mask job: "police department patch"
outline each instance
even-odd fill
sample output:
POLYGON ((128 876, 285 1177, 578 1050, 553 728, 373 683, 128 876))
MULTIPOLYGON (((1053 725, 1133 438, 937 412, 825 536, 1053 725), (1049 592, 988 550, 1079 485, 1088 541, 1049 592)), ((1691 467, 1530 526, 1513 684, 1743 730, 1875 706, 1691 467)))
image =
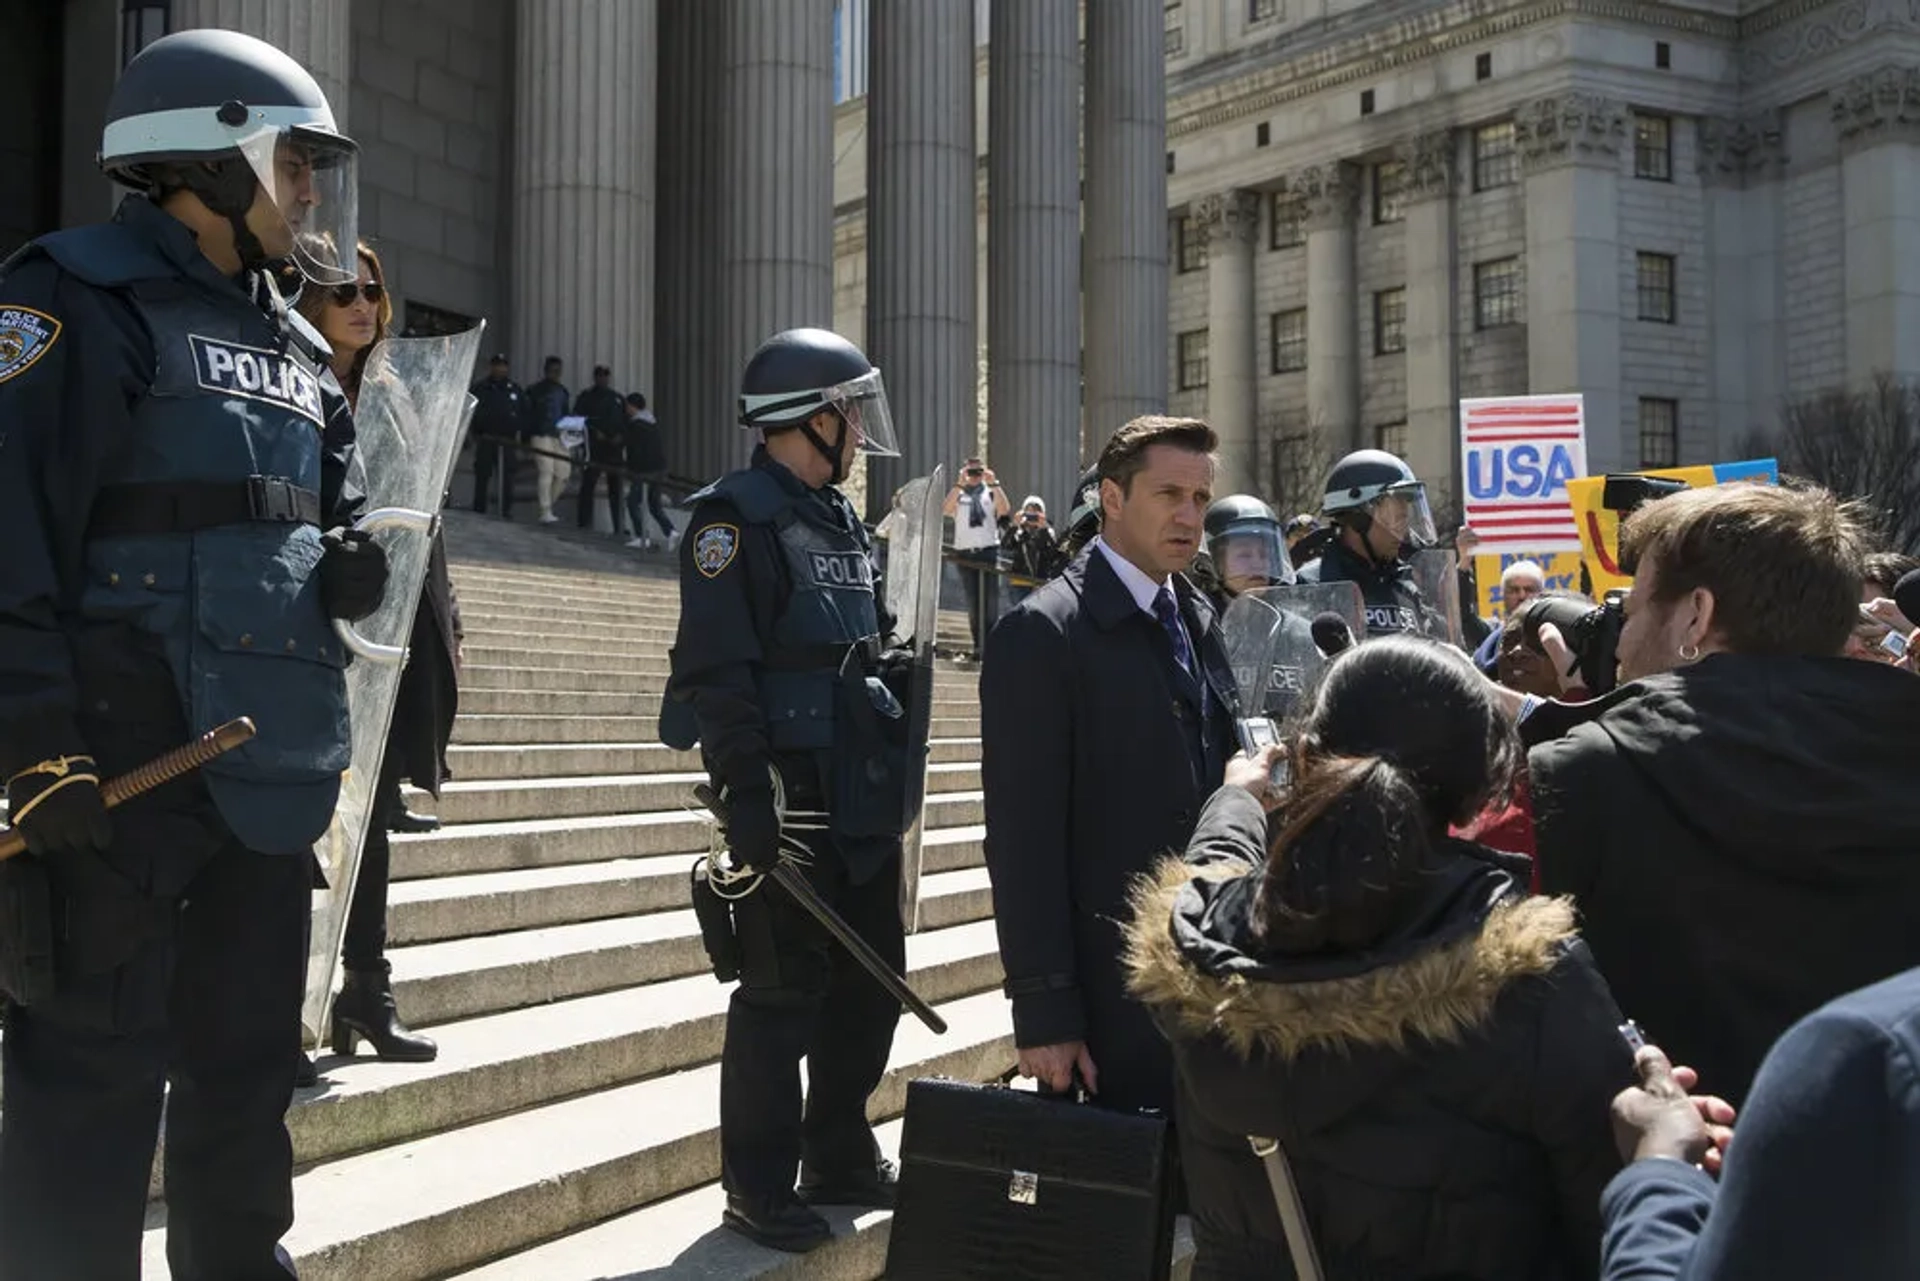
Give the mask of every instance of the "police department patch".
POLYGON ((738 544, 738 528, 730 524, 714 524, 703 528, 694 536, 693 551, 695 567, 707 578, 717 577, 734 558, 738 544))
POLYGON ((29 369, 56 342, 62 327, 60 321, 38 310, 16 306, 0 306, 0 384, 29 369))

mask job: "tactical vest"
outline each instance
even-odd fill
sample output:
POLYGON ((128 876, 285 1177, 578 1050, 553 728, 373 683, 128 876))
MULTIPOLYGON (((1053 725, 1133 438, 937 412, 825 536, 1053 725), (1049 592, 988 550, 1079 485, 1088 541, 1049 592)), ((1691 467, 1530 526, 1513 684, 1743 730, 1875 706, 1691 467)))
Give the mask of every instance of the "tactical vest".
POLYGON ((294 314, 287 339, 245 294, 219 295, 190 280, 138 228, 112 222, 45 236, 37 246, 70 275, 125 298, 141 315, 158 357, 150 390, 134 407, 131 439, 105 469, 86 548, 87 578, 78 607, 85 620, 126 622, 157 638, 167 654, 191 730, 196 735, 241 715, 254 719, 257 736, 200 771, 213 799, 235 836, 249 848, 270 853, 304 852, 327 829, 351 748, 344 670, 348 657, 320 600, 322 408, 318 335, 294 314))
POLYGON ((760 694, 771 746, 777 752, 825 751, 835 746, 837 692, 841 668, 850 648, 866 645, 876 650, 879 630, 867 533, 846 499, 835 490, 813 495, 793 494, 764 468, 751 467, 728 474, 689 502, 712 496, 724 497, 736 507, 746 525, 772 526, 787 568, 789 591, 776 614, 760 677, 760 694))
POLYGON ((1328 548, 1312 573, 1302 572, 1299 581, 1329 583, 1351 581, 1360 589, 1364 604, 1367 636, 1373 638, 1421 632, 1421 595, 1413 582, 1411 568, 1404 560, 1397 560, 1391 572, 1384 572, 1361 561, 1344 547, 1337 544, 1328 548))

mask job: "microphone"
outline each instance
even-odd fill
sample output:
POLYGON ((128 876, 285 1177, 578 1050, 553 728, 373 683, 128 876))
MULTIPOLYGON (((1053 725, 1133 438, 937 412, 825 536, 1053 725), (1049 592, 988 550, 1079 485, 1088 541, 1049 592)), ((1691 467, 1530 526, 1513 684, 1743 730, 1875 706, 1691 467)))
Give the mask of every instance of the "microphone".
POLYGON ((1332 610, 1318 614, 1311 622, 1312 639, 1323 655, 1330 658, 1354 646, 1355 640, 1352 632, 1343 618, 1332 610))
POLYGON ((1892 597, 1901 614, 1920 627, 1920 570, 1912 570, 1902 577, 1894 588, 1892 597))

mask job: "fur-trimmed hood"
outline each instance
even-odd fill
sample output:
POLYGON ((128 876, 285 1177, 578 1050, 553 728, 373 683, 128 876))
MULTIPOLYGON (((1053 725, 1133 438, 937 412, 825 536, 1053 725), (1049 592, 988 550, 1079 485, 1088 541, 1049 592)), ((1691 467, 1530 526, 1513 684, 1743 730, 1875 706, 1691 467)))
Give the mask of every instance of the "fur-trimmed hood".
POLYGON ((1252 1059, 1257 1049, 1286 1064, 1310 1049, 1348 1055, 1369 1049, 1400 1051, 1416 1040, 1445 1044, 1488 1022, 1499 994, 1517 980, 1551 972, 1576 934, 1571 900, 1516 897, 1512 879, 1493 864, 1463 856, 1433 879, 1431 903, 1409 930, 1362 955, 1295 958, 1261 953, 1252 937, 1251 914, 1260 874, 1235 864, 1198 869, 1169 859, 1135 888, 1126 959, 1130 987, 1175 1041, 1215 1037, 1240 1060, 1252 1059))

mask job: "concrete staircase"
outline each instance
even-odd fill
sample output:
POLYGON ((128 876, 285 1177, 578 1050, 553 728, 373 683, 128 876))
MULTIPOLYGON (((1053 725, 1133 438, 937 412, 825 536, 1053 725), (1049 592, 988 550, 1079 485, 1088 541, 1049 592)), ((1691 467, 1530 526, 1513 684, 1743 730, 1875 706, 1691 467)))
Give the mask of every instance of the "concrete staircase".
MULTIPOLYGON (((835 1242, 804 1258, 763 1251, 719 1229, 717 1080, 728 990, 710 978, 689 904, 689 870, 706 841, 706 821, 688 795, 700 775, 697 753, 674 752, 657 741, 656 722, 678 603, 670 558, 627 553, 608 537, 562 533, 449 512, 447 541, 467 632, 461 705, 443 798, 409 797, 444 820, 438 833, 394 839, 391 957, 401 1011, 440 1041, 440 1059, 429 1066, 321 1058, 322 1084, 299 1094, 288 1116, 297 1159, 296 1223, 286 1241, 307 1281, 411 1281, 456 1276, 518 1281, 623 1278, 878 1277, 885 1261, 886 1215, 839 1213, 835 1242)), ((984 1080, 1014 1060, 983 861, 975 673, 942 666, 937 685, 924 888, 927 928, 908 942, 909 979, 950 1021, 950 1035, 935 1038, 907 1016, 872 1112, 894 1144, 907 1080, 932 1073, 984 1080)), ((156 1202, 148 1226, 145 1276, 164 1278, 164 1211, 156 1202)), ((943 633, 965 634, 959 617, 943 619, 943 633)))

